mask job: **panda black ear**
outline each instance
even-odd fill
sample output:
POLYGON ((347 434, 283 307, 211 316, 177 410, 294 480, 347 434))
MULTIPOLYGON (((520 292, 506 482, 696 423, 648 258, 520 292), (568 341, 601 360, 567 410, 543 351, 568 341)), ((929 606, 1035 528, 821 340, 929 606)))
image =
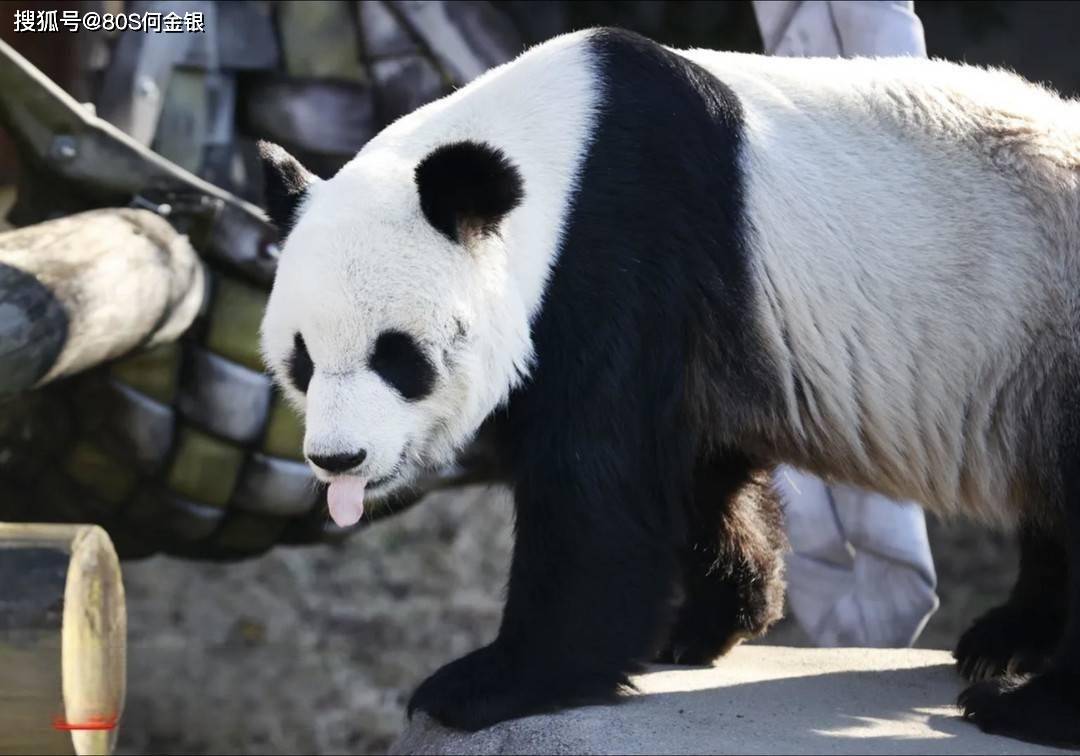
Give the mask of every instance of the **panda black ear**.
POLYGON ((306 196, 309 187, 319 180, 285 150, 276 144, 264 141, 258 141, 257 148, 264 174, 264 202, 267 215, 282 237, 287 236, 296 222, 299 206, 306 196))
POLYGON ((421 208, 430 224, 454 242, 466 242, 472 237, 494 233, 502 219, 522 201, 524 195, 522 180, 519 172, 502 151, 488 144, 469 141, 441 145, 424 158, 415 168, 415 180, 418 188, 421 208))

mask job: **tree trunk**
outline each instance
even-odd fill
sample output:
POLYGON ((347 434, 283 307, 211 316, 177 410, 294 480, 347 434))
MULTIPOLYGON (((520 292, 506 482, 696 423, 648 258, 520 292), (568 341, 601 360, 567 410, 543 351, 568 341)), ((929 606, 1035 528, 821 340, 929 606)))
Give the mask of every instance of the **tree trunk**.
POLYGON ((108 535, 97 526, 78 525, 0 524, 0 754, 85 754, 110 753, 115 743, 118 722, 123 707, 126 679, 126 614, 119 562, 108 535))

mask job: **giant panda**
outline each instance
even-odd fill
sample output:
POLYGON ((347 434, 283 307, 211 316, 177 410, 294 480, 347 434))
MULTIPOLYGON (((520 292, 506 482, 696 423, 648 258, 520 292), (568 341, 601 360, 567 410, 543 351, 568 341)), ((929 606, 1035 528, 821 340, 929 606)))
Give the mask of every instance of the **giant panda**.
POLYGON ((786 59, 699 50, 678 52, 619 29, 593 29, 555 38, 387 127, 333 178, 318 181, 282 149, 264 145, 268 213, 286 238, 263 326, 263 352, 277 380, 306 416, 305 454, 327 490, 331 515, 346 525, 360 517, 364 500, 392 496, 424 472, 451 462, 481 428, 494 433, 516 506, 516 538, 501 629, 492 643, 442 668, 418 687, 409 705, 452 727, 474 730, 506 719, 617 696, 633 671, 660 655, 700 661, 776 618, 777 520, 760 473, 782 462, 901 499, 918 499, 931 511, 1019 529, 1024 544, 1019 582, 1006 604, 979 620, 957 646, 958 667, 972 682, 959 700, 964 716, 986 730, 1044 742, 1080 745, 1080 106, 1004 72, 923 60, 786 59), (735 564, 769 589, 740 594, 735 564))

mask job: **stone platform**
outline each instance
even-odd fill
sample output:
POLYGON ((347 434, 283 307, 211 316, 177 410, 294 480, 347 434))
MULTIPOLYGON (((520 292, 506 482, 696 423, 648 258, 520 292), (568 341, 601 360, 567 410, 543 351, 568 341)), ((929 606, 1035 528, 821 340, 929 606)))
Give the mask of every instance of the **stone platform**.
POLYGON ((950 654, 940 650, 803 649, 744 645, 710 668, 656 668, 636 678, 641 693, 616 706, 595 706, 506 722, 474 735, 450 731, 421 716, 411 722, 390 753, 413 754, 1061 754, 1067 752, 988 735, 960 718, 954 702, 964 683, 955 672, 950 654))

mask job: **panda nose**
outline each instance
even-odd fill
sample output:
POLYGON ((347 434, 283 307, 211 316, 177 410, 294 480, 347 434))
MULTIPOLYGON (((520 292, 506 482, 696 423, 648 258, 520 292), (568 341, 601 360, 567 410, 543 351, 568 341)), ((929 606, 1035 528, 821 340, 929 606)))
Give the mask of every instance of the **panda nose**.
POLYGON ((362 463, 366 457, 366 450, 362 449, 354 453, 350 454, 318 455, 309 455, 308 460, 318 467, 330 473, 343 473, 356 467, 362 463))

